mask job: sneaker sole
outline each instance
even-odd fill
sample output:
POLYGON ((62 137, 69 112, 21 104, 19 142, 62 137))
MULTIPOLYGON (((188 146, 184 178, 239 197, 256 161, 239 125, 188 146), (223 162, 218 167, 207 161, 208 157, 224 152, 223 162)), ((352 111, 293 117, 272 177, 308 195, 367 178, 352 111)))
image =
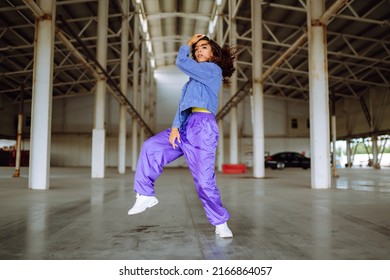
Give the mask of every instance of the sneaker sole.
POLYGON ((131 212, 130 213, 131 209, 129 210, 128 215, 133 215, 138 214, 143 212, 148 208, 150 208, 156 205, 156 203, 157 205, 159 201, 157 199, 153 201, 147 206, 143 209, 139 211, 135 212, 131 212))
POLYGON ((224 236, 223 237, 219 231, 214 232, 220 237, 223 238, 233 238, 233 234, 224 236))

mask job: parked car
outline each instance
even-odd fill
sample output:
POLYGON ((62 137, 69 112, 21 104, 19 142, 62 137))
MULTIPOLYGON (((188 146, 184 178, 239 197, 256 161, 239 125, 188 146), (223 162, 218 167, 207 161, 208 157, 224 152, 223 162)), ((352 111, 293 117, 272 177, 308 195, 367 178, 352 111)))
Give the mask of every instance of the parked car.
POLYGON ((265 167, 269 167, 273 169, 283 169, 286 167, 300 167, 304 169, 306 169, 310 168, 310 158, 306 157, 303 155, 299 153, 295 152, 280 152, 267 157, 266 156, 265 163, 265 167))

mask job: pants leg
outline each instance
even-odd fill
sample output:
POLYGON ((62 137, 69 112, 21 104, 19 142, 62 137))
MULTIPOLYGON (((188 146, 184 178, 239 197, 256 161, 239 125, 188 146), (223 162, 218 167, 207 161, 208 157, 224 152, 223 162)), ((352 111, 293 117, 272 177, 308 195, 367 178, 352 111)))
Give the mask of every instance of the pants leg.
POLYGON ((173 149, 169 141, 170 128, 151 137, 144 142, 142 147, 136 169, 134 181, 134 191, 141 195, 150 196, 154 196, 155 194, 154 184, 156 180, 161 174, 165 165, 183 155, 183 153, 179 146, 175 149, 173 149))
POLYGON ((218 225, 227 221, 230 216, 227 210, 223 207, 218 188, 216 184, 215 169, 215 154, 219 135, 218 126, 216 121, 214 115, 206 113, 192 113, 181 132, 181 142, 180 146, 183 152, 194 179, 195 186, 205 211, 206 216, 212 225, 218 225))

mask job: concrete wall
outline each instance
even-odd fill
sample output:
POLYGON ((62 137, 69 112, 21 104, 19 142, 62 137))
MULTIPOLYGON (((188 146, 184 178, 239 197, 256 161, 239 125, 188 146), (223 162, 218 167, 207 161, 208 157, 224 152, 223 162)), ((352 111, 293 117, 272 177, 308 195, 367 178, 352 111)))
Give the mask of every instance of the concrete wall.
POLYGON ((345 137, 349 135, 357 135, 366 133, 373 130, 376 131, 390 130, 390 94, 385 88, 373 87, 366 90, 362 96, 369 110, 369 113, 371 117, 371 128, 363 112, 362 107, 358 99, 349 99, 345 98, 337 102, 336 109, 337 125, 337 137, 345 137))
MULTIPOLYGON (((51 166, 91 166, 91 135, 93 127, 94 101, 94 93, 53 100, 52 113, 52 127, 51 166)), ((311 156, 308 123, 309 117, 309 106, 307 102, 289 101, 269 97, 265 97, 264 106, 265 154, 271 154, 282 151, 295 151, 311 156)), ((155 133, 170 127, 179 101, 181 89, 187 78, 172 68, 160 70, 156 75, 157 104, 155 133), (168 79, 167 76, 175 72, 175 79, 168 79)), ((357 99, 344 99, 337 102, 337 130, 338 136, 361 133, 371 131, 357 99)), ((251 165, 252 141, 252 117, 251 99, 248 95, 238 106, 239 144, 239 161, 251 165)), ((106 155, 106 166, 116 166, 118 159, 118 142, 117 138, 119 117, 119 103, 107 92, 105 122, 107 136, 106 155)), ((380 131, 390 127, 390 107, 388 95, 383 88, 372 88, 363 94, 371 114, 373 126, 380 131)), ((3 97, 0 104, 0 135, 8 135, 16 138, 16 121, 18 105, 3 97)), ((130 168, 131 160, 131 118, 128 114, 127 121, 127 151, 126 164, 130 168)), ((225 159, 229 160, 229 138, 230 116, 224 118, 225 159)), ((31 103, 26 101, 25 106, 24 127, 23 131, 28 134, 31 129, 28 125, 31 103)), ((185 159, 179 159, 170 166, 186 166, 185 159)), ((224 103, 230 98, 230 90, 224 89, 224 103)), ((29 149, 28 137, 23 143, 24 149, 29 149)))
MULTIPOLYGON (((295 151, 310 156, 310 138, 309 140, 310 131, 306 124, 309 119, 309 105, 305 102, 289 102, 284 100, 266 97, 264 100, 264 130, 265 140, 264 145, 265 155, 270 155, 278 152, 287 151, 295 151), (295 126, 292 126, 293 119, 295 126)), ((252 154, 253 146, 252 135, 251 106, 251 100, 248 96, 243 103, 244 105, 240 108, 245 116, 245 121, 240 122, 243 126, 243 134, 239 142, 239 153, 241 157, 241 162, 251 166, 253 162, 252 154)), ((228 135, 224 135, 226 139, 224 147, 225 151, 225 156, 228 156, 228 135)))
POLYGON ((19 105, 13 104, 12 105, 11 100, 10 100, 5 96, 7 95, 1 95, 0 93, 0 137, 3 138, 15 138, 16 140, 17 128, 18 106, 19 105))
POLYGON ((159 70, 155 74, 157 95, 156 96, 156 132, 158 132, 171 127, 174 117, 176 113, 178 104, 180 99, 181 91, 184 84, 188 81, 188 77, 183 74, 177 67, 167 67, 159 70))
MULTIPOLYGON (((91 151, 94 105, 93 94, 82 96, 53 100, 53 110, 51 156, 51 166, 91 166, 91 151)), ((299 129, 295 132, 290 130, 288 125, 290 117, 306 119, 308 114, 307 103, 289 103, 282 100, 265 98, 265 116, 266 120, 265 127, 266 134, 265 149, 267 153, 274 153, 279 151, 290 150, 309 153, 308 131, 299 129), (305 109, 299 107, 305 105, 305 109)), ((119 107, 117 101, 107 94, 106 125, 107 140, 106 151, 106 166, 116 167, 118 160, 118 142, 117 135, 118 127, 119 107)), ((240 131, 239 148, 240 161, 251 165, 250 155, 252 147, 251 133, 252 135, 251 119, 250 98, 246 98, 238 107, 240 131)), ((169 96, 160 96, 157 102, 158 106, 157 118, 158 128, 163 129, 169 127, 174 114, 172 108, 176 108, 178 100, 173 101, 169 96)), ((131 119, 129 115, 127 125, 127 137, 126 166, 131 167, 131 119)), ((225 158, 229 159, 229 145, 228 137, 229 131, 229 120, 227 116, 225 132, 225 158)), ((186 161, 182 157, 169 166, 186 166, 186 161)), ((28 139, 23 146, 29 147, 28 139)), ((165 88, 162 86, 157 84, 158 89, 165 88)))

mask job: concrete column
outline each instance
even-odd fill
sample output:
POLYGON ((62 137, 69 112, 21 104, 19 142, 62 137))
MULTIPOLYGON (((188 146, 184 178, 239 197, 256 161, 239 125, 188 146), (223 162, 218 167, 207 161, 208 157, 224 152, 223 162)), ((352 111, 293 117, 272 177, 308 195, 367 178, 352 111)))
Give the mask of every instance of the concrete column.
POLYGON ((337 166, 336 143, 337 139, 336 138, 336 116, 334 115, 332 115, 331 120, 332 138, 332 151, 333 149, 332 158, 333 165, 332 167, 333 177, 339 177, 339 175, 337 171, 337 166))
POLYGON ((329 158, 330 152, 330 147, 329 142, 330 138, 329 125, 329 107, 328 84, 327 57, 326 34, 326 26, 320 23, 317 19, 324 13, 324 1, 312 0, 307 0, 308 24, 309 73, 310 101, 310 121, 311 165, 311 187, 314 189, 327 189, 331 187, 330 164, 329 158))
MULTIPOLYGON (((231 108, 230 115, 230 164, 238 164, 238 127, 237 106, 231 108)), ((229 0, 229 9, 230 31, 230 46, 236 46, 237 42, 237 38, 236 36, 237 32, 236 27, 236 22, 235 18, 234 13, 236 9, 236 0, 229 0)), ((230 92, 232 97, 237 91, 237 72, 236 70, 231 79, 231 83, 230 92)), ((234 64, 237 69, 236 60, 234 64)))
MULTIPOLYGON (((139 18, 138 14, 136 14, 134 18, 133 45, 133 86, 133 105, 138 112, 139 108, 138 103, 139 85, 139 67, 140 63, 139 44, 139 18)), ((131 164, 132 171, 136 171, 137 160, 139 155, 138 152, 138 125, 136 120, 132 120, 132 166, 131 164)), ((137 13, 141 12, 139 4, 136 4, 136 9, 137 13)))
POLYGON ((253 60, 252 58, 253 100, 252 108, 253 124, 253 174, 255 178, 261 178, 265 177, 264 152, 264 108, 263 85, 261 81, 263 56, 262 58, 262 0, 252 0, 251 4, 252 8, 252 50, 253 60))
POLYGON ((18 177, 20 176, 21 158, 21 143, 22 139, 23 123, 23 115, 24 95, 24 85, 22 85, 21 88, 20 96, 21 96, 19 103, 18 122, 17 129, 16 150, 15 173, 14 171, 13 177, 18 177))
MULTIPOLYGON (((129 0, 122 0, 122 8, 124 12, 122 16, 122 20, 121 31, 122 29, 121 38, 121 57, 120 80, 120 86, 121 92, 125 95, 127 95, 128 83, 128 52, 129 30, 129 25, 128 21, 129 17, 129 0)), ((126 119, 127 114, 126 105, 120 105, 119 129, 118 142, 118 174, 126 174, 126 119)))
MULTIPOLYGON (((224 160, 224 132, 223 121, 221 118, 218 122, 219 134, 219 138, 217 152, 217 169, 220 173, 222 171, 222 167, 224 160)), ((220 15, 218 19, 216 28, 217 42, 221 47, 223 43, 223 15, 220 15)), ((219 93, 219 110, 223 107, 224 103, 224 89, 222 85, 220 92, 219 93)), ((220 7, 218 7, 219 11, 220 7)))
POLYGON ((148 62, 148 56, 146 52, 145 63, 145 82, 144 80, 145 85, 144 94, 144 105, 145 103, 144 110, 144 114, 143 112, 145 122, 150 126, 150 112, 149 114, 150 106, 150 66, 148 62))
POLYGON ((336 93, 332 92, 331 104, 332 108, 331 126, 332 144, 332 152, 333 150, 332 156, 332 160, 333 164, 332 169, 333 173, 333 177, 339 177, 339 175, 337 172, 337 162, 336 147, 337 135, 336 130, 337 132, 336 119, 336 101, 335 94, 336 93))
MULTIPOLYGON (((143 42, 141 44, 141 78, 140 85, 141 83, 140 94, 140 114, 143 119, 145 119, 145 105, 146 85, 146 59, 147 55, 146 44, 147 43, 143 42)), ((140 133, 140 143, 143 143, 145 140, 145 128, 141 128, 140 133)))
POLYGON ((156 128, 156 113, 155 115, 156 109, 156 83, 154 78, 152 74, 151 85, 151 91, 150 114, 150 123, 153 130, 156 128))
POLYGON ((36 23, 35 35, 34 56, 33 76, 31 114, 30 159, 29 168, 29 180, 28 185, 30 189, 39 190, 49 189, 50 179, 50 161, 51 139, 52 92, 53 86, 53 66, 54 48, 55 26, 56 1, 50 0, 39 0, 38 4, 42 10, 47 16, 39 18, 36 23))
POLYGON ((346 144, 347 160, 347 167, 351 167, 352 165, 351 150, 351 140, 349 139, 346 140, 346 144))
POLYGON ((373 153, 372 167, 375 169, 379 169, 380 167, 378 160, 378 139, 377 135, 372 135, 371 140, 372 138, 372 155, 373 153))
MULTIPOLYGON (((146 97, 145 104, 146 106, 145 111, 144 113, 146 122, 151 126, 150 112, 151 108, 151 86, 152 74, 151 67, 150 63, 146 63, 146 82, 145 80, 146 88, 146 93, 145 91, 146 97)), ((145 57, 145 60, 148 61, 148 57, 145 57)))
MULTIPOLYGON (((94 117, 95 125, 92 134, 92 152, 91 175, 92 178, 104 178, 105 174, 105 125, 106 85, 107 83, 105 75, 101 73, 96 85, 95 108, 95 113, 94 117)), ((107 63, 107 37, 108 15, 108 0, 100 0, 98 3, 97 46, 97 60, 105 70, 107 63)), ((100 72, 99 67, 96 71, 100 72)))

